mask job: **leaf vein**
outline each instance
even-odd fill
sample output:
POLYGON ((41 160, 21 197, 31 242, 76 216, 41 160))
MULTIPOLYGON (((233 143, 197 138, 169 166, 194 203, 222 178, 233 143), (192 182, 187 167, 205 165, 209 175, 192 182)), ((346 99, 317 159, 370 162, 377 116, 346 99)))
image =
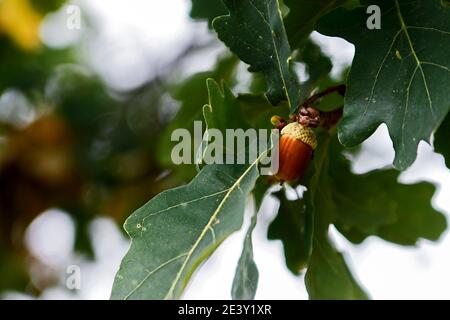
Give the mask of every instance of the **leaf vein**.
POLYGON ((146 219, 153 216, 158 215, 164 212, 169 211, 176 208, 197 202, 198 201, 205 200, 205 199, 219 195, 223 193, 225 193, 230 189, 227 189, 217 192, 198 198, 185 202, 180 203, 176 205, 171 206, 167 208, 149 214, 142 219, 142 223, 144 223, 146 219))
POLYGON ((398 16, 401 26, 401 30, 404 32, 408 42, 408 44, 416 62, 421 73, 425 90, 429 104, 429 107, 432 114, 434 113, 433 107, 433 103, 431 97, 427 81, 424 71, 422 67, 421 62, 417 55, 413 45, 412 40, 408 31, 408 27, 405 22, 402 14, 398 0, 395 0, 397 11, 398 16))
POLYGON ((372 86, 370 95, 366 102, 365 109, 363 114, 362 117, 366 116, 368 110, 368 106, 369 106, 373 98, 375 91, 376 86, 378 82, 381 72, 394 45, 395 45, 396 41, 402 30, 398 30, 394 36, 389 47, 387 52, 384 57, 376 74, 373 85, 372 86))
POLYGON ((408 84, 408 86, 406 92, 406 102, 405 109, 403 117, 402 126, 402 139, 401 137, 402 145, 402 149, 405 150, 405 133, 406 117, 409 106, 410 93, 410 89, 417 71, 419 68, 420 67, 416 66, 408 84))
POLYGON ((198 238, 189 251, 173 281, 171 286, 168 291, 164 299, 171 298, 177 284, 180 279, 183 272, 186 267, 189 260, 208 231, 211 226, 217 218, 221 210, 232 193, 237 188, 239 188, 240 182, 244 179, 254 166, 258 164, 260 160, 267 152, 267 151, 261 154, 244 172, 228 190, 228 191, 220 203, 203 229, 198 238))
POLYGON ((170 259, 161 264, 157 267, 152 270, 153 271, 147 270, 148 274, 139 282, 140 283, 124 297, 124 300, 126 300, 144 284, 154 273, 171 263, 179 259, 188 254, 188 252, 186 252, 176 257, 170 259))

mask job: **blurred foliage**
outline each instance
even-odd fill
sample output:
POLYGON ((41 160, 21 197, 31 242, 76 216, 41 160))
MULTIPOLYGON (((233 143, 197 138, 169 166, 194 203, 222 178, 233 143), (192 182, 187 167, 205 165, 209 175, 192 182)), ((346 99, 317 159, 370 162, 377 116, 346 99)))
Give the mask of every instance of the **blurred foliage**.
POLYGON ((53 72, 55 67, 60 64, 73 62, 75 58, 71 49, 66 49, 56 50, 44 47, 34 51, 24 51, 17 47, 7 37, 0 37, 0 67, 1 71, 0 84, 0 93, 9 88, 15 88, 20 90, 29 96, 36 95, 43 95, 43 91, 49 77, 53 72))
POLYGON ((65 5, 66 0, 30 0, 33 7, 40 12, 45 13, 59 9, 64 3, 65 5))
MULTIPOLYGON (((23 234, 29 223, 39 214, 51 205, 52 199, 71 200, 72 196, 78 192, 79 181, 76 177, 70 153, 69 132, 56 115, 47 115, 35 120, 28 126, 24 127, 16 121, 24 111, 30 111, 19 107, 13 98, 3 103, 14 103, 10 105, 1 104, 0 135, 2 139, 0 153, 0 258, 1 264, 0 291, 11 289, 22 291, 26 289, 31 290, 28 271, 31 267, 32 260, 23 244, 23 234)), ((15 90, 11 96, 17 98, 20 92, 26 97, 34 97, 33 102, 22 98, 22 103, 30 104, 35 112, 40 109, 42 96, 46 81, 57 64, 71 61, 69 50, 58 51, 41 47, 38 31, 44 14, 49 10, 38 11, 28 0, 5 0, 0 3, 0 97, 9 90, 15 90)))
MULTIPOLYGON (((184 182, 195 174, 195 168, 175 168, 165 160, 169 149, 161 140, 170 139, 170 131, 165 129, 172 116, 167 117, 161 111, 164 106, 177 103, 167 98, 167 91, 182 104, 171 127, 189 126, 193 119, 201 119, 202 106, 207 102, 206 81, 208 77, 228 80, 233 85, 232 75, 237 61, 235 57, 224 57, 213 71, 194 75, 185 82, 175 81, 168 83, 169 76, 185 58, 196 50, 195 43, 180 55, 162 77, 158 76, 130 92, 115 92, 106 86, 102 79, 84 66, 76 54, 76 48, 57 49, 49 48, 22 35, 22 23, 5 28, 0 14, 0 109, 0 150, 0 250, 1 272, 0 281, 0 293, 7 288, 38 295, 46 286, 56 284, 46 279, 30 279, 31 271, 39 263, 27 250, 23 238, 27 227, 38 215, 50 208, 59 208, 71 215, 75 224, 75 250, 86 257, 95 258, 88 230, 90 222, 97 216, 110 216, 121 226, 129 214, 161 191, 184 182), (198 106, 198 114, 191 113, 198 106)), ((11 16, 42 20, 46 13, 60 8, 66 1, 6 0, 0 4, 0 13, 13 12, 11 16)))

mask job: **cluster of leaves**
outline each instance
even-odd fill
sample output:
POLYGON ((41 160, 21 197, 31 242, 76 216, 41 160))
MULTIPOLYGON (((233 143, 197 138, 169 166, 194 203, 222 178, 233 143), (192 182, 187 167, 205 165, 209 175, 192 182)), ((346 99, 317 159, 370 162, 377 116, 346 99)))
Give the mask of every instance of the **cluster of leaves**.
MULTIPOLYGON (((404 170, 415 160, 418 143, 422 140, 429 142, 432 132, 443 122, 436 134, 436 149, 446 156, 450 153, 446 139, 449 124, 448 117, 444 120, 450 106, 450 58, 446 52, 450 45, 450 10, 439 0, 314 1, 240 0, 193 0, 191 14, 194 18, 208 20, 218 37, 237 57, 248 65, 256 84, 263 77, 265 85, 248 88, 254 93, 235 96, 227 87, 208 79, 209 102, 205 116, 208 129, 218 122, 223 127, 233 128, 238 115, 255 128, 266 128, 271 113, 296 113, 300 100, 316 90, 337 81, 330 78, 331 62, 308 37, 314 29, 326 35, 342 37, 355 45, 356 53, 348 78, 341 79, 347 84, 343 118, 337 129, 317 130, 319 145, 308 173, 299 183, 308 188, 302 197, 294 201, 288 200, 283 190, 272 194, 280 201, 278 215, 269 227, 268 238, 283 241, 287 266, 296 275, 306 269, 305 282, 311 299, 363 299, 369 297, 352 275, 342 254, 335 249, 328 234, 329 226, 333 225, 351 242, 360 243, 370 236, 377 236, 390 242, 405 245, 415 245, 420 239, 437 240, 446 228, 446 218, 429 204, 435 188, 428 183, 405 185, 398 183, 398 169, 404 170), (359 175, 352 172, 344 147, 352 147, 366 140, 381 123, 386 123, 396 151, 394 167, 359 175), (379 5, 382 13, 382 29, 366 29, 366 7, 373 4, 379 5), (310 78, 300 84, 294 71, 295 63, 305 63, 310 78)), ((115 280, 112 295, 114 299, 167 298, 180 297, 193 272, 227 236, 241 227, 246 202, 252 193, 258 209, 263 197, 270 192, 268 180, 258 176, 257 161, 246 166, 216 165, 205 166, 189 184, 160 194, 130 216, 124 227, 133 241, 115 280)), ((253 259, 251 233, 257 221, 257 209, 246 236, 232 289, 232 297, 238 299, 254 298, 259 272, 253 259)), ((185 102, 170 128, 186 126, 185 120, 200 119, 202 103, 190 97, 178 96, 185 102)), ((224 77, 222 61, 213 73, 197 75, 186 82, 185 87, 200 86, 206 77, 222 78, 233 84, 234 65, 226 64, 227 72, 224 77)), ((318 105, 327 112, 343 104, 342 99, 335 98, 330 106, 318 105)))
MULTIPOLYGON (((24 127, 18 126, 3 117, 1 122, 5 141, 0 154, 0 207, 1 251, 5 252, 11 264, 3 264, 4 268, 13 268, 14 261, 20 260, 24 270, 27 265, 28 255, 21 239, 29 223, 38 215, 50 208, 60 208, 72 216, 76 228, 75 249, 89 257, 94 257, 87 226, 99 214, 108 215, 121 225, 128 214, 144 203, 150 197, 169 187, 182 183, 180 179, 171 177, 161 180, 157 179, 163 170, 158 163, 159 159, 155 156, 156 140, 145 138, 159 135, 165 123, 158 119, 158 106, 164 90, 157 80, 150 82, 143 88, 124 97, 119 101, 111 97, 106 87, 100 79, 73 65, 67 66, 49 72, 51 77, 30 83, 30 88, 37 92, 42 84, 47 92, 37 99, 40 103, 33 105, 33 112, 40 114, 32 123, 24 127)), ((13 286, 6 282, 0 285, 1 289, 25 289, 26 277, 13 286)), ((30 96, 30 105, 34 96, 33 91, 22 90, 30 96)), ((11 270, 3 274, 18 274, 11 270)), ((15 112, 9 115, 13 121, 15 112)))
POLYGON ((359 175, 350 171, 349 148, 361 143, 382 123, 387 124, 396 152, 394 167, 403 171, 415 160, 418 142, 429 141, 434 131, 436 151, 450 159, 450 148, 446 138, 450 129, 449 103, 450 59, 445 50, 450 47, 450 8, 445 0, 422 0, 327 0, 192 0, 191 17, 207 21, 210 28, 231 51, 220 57, 213 70, 193 75, 181 84, 168 88, 165 79, 155 78, 133 92, 112 94, 102 81, 79 67, 73 49, 55 50, 40 44, 38 27, 45 14, 60 7, 65 0, 0 0, 0 94, 12 89, 21 93, 40 117, 24 128, 2 118, 0 132, 3 141, 0 150, 0 242, 1 275, 15 275, 0 278, 0 290, 29 287, 27 253, 20 240, 27 225, 46 208, 59 207, 70 213, 76 224, 76 250, 93 255, 86 227, 98 213, 107 214, 119 223, 149 198, 155 196, 126 220, 125 227, 133 242, 115 279, 112 297, 118 299, 159 298, 179 298, 195 270, 230 234, 241 228, 249 196, 254 197, 255 211, 245 238, 232 287, 232 297, 236 299, 253 298, 257 289, 258 271, 253 257, 252 234, 262 200, 270 194, 279 200, 278 214, 268 229, 268 238, 283 241, 287 267, 295 274, 306 273, 305 282, 311 298, 368 298, 366 294, 352 275, 343 255, 336 250, 328 234, 330 224, 353 243, 360 243, 372 235, 400 245, 414 245, 422 239, 437 240, 446 227, 445 217, 429 204, 435 187, 427 183, 404 185, 397 183, 398 171, 390 168, 359 175), (289 200, 283 189, 274 192, 269 179, 259 175, 258 160, 248 165, 206 165, 198 173, 195 165, 174 166, 169 158, 174 143, 169 138, 175 128, 185 128, 192 132, 194 121, 201 120, 206 128, 270 128, 269 118, 275 113, 285 117, 296 112, 299 103, 316 90, 343 83, 348 84, 345 101, 337 95, 324 98, 317 107, 323 111, 331 111, 344 105, 344 116, 337 128, 317 130, 319 145, 307 175, 292 186, 304 185, 307 191, 297 200, 289 200), (342 37, 355 45, 356 53, 349 75, 336 80, 330 76, 332 62, 308 36, 314 30, 332 36, 342 37), (169 89, 181 107, 170 122, 159 111, 165 104, 163 95, 169 89), (248 65, 251 79, 246 93, 233 94, 237 82, 240 60, 248 65), (368 30, 366 9, 370 3, 381 7, 382 30, 368 30), (298 79, 295 70, 300 63, 306 66, 308 80, 298 79))

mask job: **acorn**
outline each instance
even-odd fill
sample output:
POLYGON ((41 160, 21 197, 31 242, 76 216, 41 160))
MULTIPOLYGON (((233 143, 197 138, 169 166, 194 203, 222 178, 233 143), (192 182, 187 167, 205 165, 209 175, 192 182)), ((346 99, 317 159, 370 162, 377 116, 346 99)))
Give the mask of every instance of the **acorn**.
POLYGON ((297 122, 293 122, 285 126, 282 130, 279 145, 279 168, 276 177, 282 181, 292 181, 296 180, 302 176, 306 170, 312 157, 313 153, 317 146, 317 141, 314 131, 310 128, 302 125, 297 122))

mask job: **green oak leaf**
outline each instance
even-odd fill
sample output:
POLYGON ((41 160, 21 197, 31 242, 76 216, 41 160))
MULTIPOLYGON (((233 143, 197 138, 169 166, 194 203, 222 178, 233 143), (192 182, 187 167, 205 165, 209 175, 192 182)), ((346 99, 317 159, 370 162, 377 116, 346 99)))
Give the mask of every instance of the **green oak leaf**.
POLYGON ((287 268, 294 274, 299 274, 301 270, 306 267, 309 259, 310 252, 310 248, 306 243, 305 227, 306 221, 304 198, 293 201, 287 199, 284 191, 282 190, 274 194, 280 200, 280 205, 277 216, 274 221, 270 224, 268 232, 268 239, 273 240, 281 240, 283 244, 287 268))
MULTIPOLYGON (((246 130, 249 126, 246 121, 242 111, 242 103, 234 95, 224 82, 220 85, 212 79, 208 79, 207 84, 209 99, 209 104, 204 107, 204 114, 207 130, 216 129, 221 131, 224 137, 226 137, 226 129, 246 130)), ((256 293, 259 275, 258 270, 253 258, 253 253, 252 234, 257 222, 257 214, 265 193, 268 187, 262 176, 252 193, 254 197, 255 211, 246 234, 241 255, 237 265, 231 293, 233 299, 240 300, 247 299, 253 299, 256 293)), ((237 154, 245 150, 224 150, 228 154, 237 154)), ((251 108, 257 110, 253 101, 251 108)), ((257 95, 252 97, 257 100, 257 95)), ((210 142, 206 148, 210 147, 210 142)))
POLYGON ((205 120, 207 137, 202 143, 202 159, 201 163, 203 162, 206 151, 217 160, 224 161, 232 159, 237 162, 237 155, 247 150, 239 150, 236 142, 234 150, 227 148, 227 129, 234 129, 236 133, 240 130, 243 134, 249 126, 246 122, 242 113, 240 104, 232 92, 224 82, 220 85, 214 79, 208 79, 207 83, 209 103, 203 107, 203 115, 205 120), (222 138, 217 142, 213 134, 209 135, 214 130, 220 130, 222 138))
POLYGON ((242 112, 245 118, 245 120, 252 128, 265 129, 270 130, 274 128, 270 121, 271 117, 276 113, 278 115, 287 119, 289 116, 289 108, 285 102, 277 106, 276 111, 272 106, 265 95, 261 94, 239 94, 237 98, 240 104, 242 112))
MULTIPOLYGON (((331 60, 313 40, 309 37, 304 43, 301 50, 296 50, 295 60, 305 65, 305 69, 309 76, 307 80, 301 83, 301 97, 303 101, 310 97, 313 92, 321 91, 333 86, 336 86, 346 82, 347 72, 342 73, 339 79, 331 78, 331 72, 333 65, 331 60)), ((344 105, 344 98, 340 94, 336 92, 319 99, 313 106, 321 111, 327 112, 340 108, 344 105)))
POLYGON ((299 87, 297 79, 291 68, 291 51, 285 31, 281 14, 277 0, 223 0, 229 11, 229 15, 217 17, 213 22, 213 26, 219 37, 241 60, 250 65, 249 72, 261 72, 265 77, 268 86, 267 97, 272 104, 276 105, 283 100, 287 100, 291 112, 295 111, 299 102, 299 87))
POLYGON ((329 161, 327 176, 331 196, 328 201, 334 203, 334 216, 332 220, 339 230, 352 241, 359 243, 369 236, 374 235, 391 242, 403 245, 414 245, 421 239, 436 241, 446 229, 447 225, 445 217, 442 213, 433 208, 430 203, 436 188, 430 183, 401 184, 398 182, 399 172, 393 169, 381 169, 362 174, 351 173, 350 162, 343 154, 343 150, 336 138, 332 138, 328 152, 329 161))
POLYGON ((337 216, 337 210, 335 202, 333 200, 333 191, 332 182, 329 175, 329 168, 333 160, 330 156, 329 148, 332 143, 331 137, 326 133, 320 133, 318 137, 320 142, 319 146, 315 154, 315 159, 313 163, 307 185, 308 191, 304 194, 306 215, 311 217, 314 227, 312 243, 312 250, 307 271, 305 277, 305 283, 310 299, 367 299, 367 295, 352 275, 346 264, 345 260, 340 253, 335 250, 328 237, 328 231, 329 225, 333 223, 337 216))
POLYGON ((382 169, 362 174, 354 174, 350 168, 350 162, 343 153, 343 149, 335 134, 318 131, 319 146, 315 153, 312 165, 303 183, 308 188, 303 197, 305 214, 313 221, 314 225, 312 252, 305 280, 311 299, 361 299, 366 297, 346 265, 343 256, 335 250, 328 236, 329 225, 334 224, 340 232, 352 242, 359 243, 369 236, 377 236, 390 242, 403 245, 413 245, 422 239, 437 241, 447 227, 445 216, 433 208, 430 202, 435 190, 434 186, 425 182, 407 185, 398 183, 399 172, 393 169, 382 169))
POLYGON ((346 0, 317 0, 313 1, 307 0, 284 0, 284 2, 289 8, 289 12, 285 20, 286 29, 290 43, 293 48, 302 48, 303 43, 314 29, 315 25, 319 18, 346 2, 346 0))
POLYGON ((447 114, 446 118, 444 120, 439 127, 439 128, 436 132, 434 138, 434 143, 435 151, 443 155, 444 156, 447 167, 450 168, 450 145, 449 141, 450 133, 450 114, 447 114))
POLYGON ((214 128, 215 129, 219 129, 225 137, 226 129, 246 129, 250 126, 246 122, 243 114, 241 110, 240 104, 228 86, 224 82, 220 85, 213 79, 210 78, 206 80, 208 92, 209 104, 205 105, 203 109, 203 115, 208 129, 214 128))
POLYGON ((187 185, 166 191, 158 195, 129 217, 124 226, 132 241, 131 247, 123 260, 114 282, 111 299, 172 299, 180 297, 192 274, 201 263, 214 251, 216 247, 232 233, 241 227, 247 198, 253 188, 259 173, 256 161, 250 165, 208 165, 187 185))
POLYGON ((194 132, 194 121, 203 121, 203 107, 208 101, 208 94, 205 83, 208 78, 212 78, 218 81, 224 80, 228 83, 232 85, 234 76, 237 59, 232 56, 221 57, 212 71, 203 72, 195 74, 176 86, 172 91, 173 98, 181 103, 180 108, 173 119, 164 130, 158 144, 158 149, 159 161, 162 166, 172 168, 178 173, 184 177, 191 178, 196 174, 195 166, 186 164, 178 166, 174 166, 171 159, 171 152, 174 146, 179 143, 175 141, 171 141, 171 134, 175 129, 184 128, 188 130, 193 136, 194 132))
POLYGON ((333 65, 331 59, 326 55, 322 51, 319 45, 318 45, 310 39, 307 39, 304 44, 301 50, 298 51, 296 57, 296 61, 300 62, 305 64, 306 70, 309 76, 308 80, 304 81, 301 86, 302 88, 302 98, 304 99, 308 98, 313 90, 327 80, 332 69, 333 65))
POLYGON ((258 283, 259 274, 253 255, 252 233, 257 223, 257 218, 258 210, 255 210, 251 220, 251 222, 246 234, 241 255, 237 266, 232 286, 232 296, 233 300, 252 300, 255 296, 258 283))
POLYGON ((212 22, 215 17, 227 14, 227 10, 225 6, 221 0, 191 0, 192 4, 191 8, 190 15, 193 19, 207 20, 211 27, 212 22))
MULTIPOLYGON (((124 227, 132 240, 131 248, 123 259, 114 283, 111 298, 116 299, 170 299, 179 298, 196 268, 214 251, 216 247, 232 233, 241 227, 247 199, 254 187, 259 174, 258 166, 260 159, 265 156, 266 151, 258 154, 258 158, 249 164, 239 165, 206 165, 189 184, 161 193, 131 215, 127 220, 124 227)), ((226 115, 227 110, 237 106, 236 99, 227 87, 221 88, 214 80, 208 80, 210 111, 207 115, 206 122, 214 124, 221 128, 233 128, 235 118, 226 115)))
POLYGON ((333 194, 338 213, 336 223, 339 230, 352 241, 358 243, 371 235, 375 235, 388 241, 403 245, 414 245, 421 239, 436 241, 446 229, 447 225, 444 215, 432 208, 430 202, 435 191, 435 187, 428 183, 419 183, 408 185, 398 183, 398 172, 392 169, 388 170, 377 170, 361 175, 356 175, 351 173, 348 166, 342 166, 331 173, 336 187, 333 194))
MULTIPOLYGON (((269 130, 273 129, 270 119, 273 114, 273 108, 264 95, 246 94, 241 94, 236 97, 230 89, 223 81, 220 86, 214 79, 207 79, 207 85, 210 104, 204 105, 203 112, 208 134, 212 129, 218 130, 222 133, 223 139, 216 140, 213 134, 211 136, 207 135, 209 141, 203 141, 202 148, 202 160, 207 152, 211 156, 225 161, 225 157, 239 163, 239 156, 245 153, 246 158, 250 158, 250 162, 257 155, 249 153, 253 142, 260 152, 270 144, 270 132, 268 132, 267 141, 262 141, 258 130, 254 136, 248 129, 264 129, 269 130), (227 129, 234 129, 234 151, 225 144, 229 139, 227 129), (235 137, 240 134, 245 135, 245 144, 241 145, 235 137), (222 155, 216 153, 221 151, 222 155), (264 142, 268 144, 263 145, 264 142)), ((277 109, 284 116, 288 117, 288 108, 284 108, 281 104, 277 109)))
POLYGON ((351 300, 361 300, 368 299, 368 296, 360 286, 348 267, 342 254, 335 249, 331 243, 325 229, 321 231, 319 236, 315 236, 314 249, 305 278, 306 287, 309 294, 309 299, 330 300, 342 299, 351 300))
POLYGON ((348 147, 355 146, 369 137, 381 123, 386 123, 396 152, 394 165, 397 169, 404 170, 416 159, 418 143, 422 140, 429 142, 432 133, 444 118, 450 107, 450 56, 445 49, 450 47, 450 10, 442 5, 440 0, 370 0, 362 1, 363 7, 353 10, 338 9, 326 16, 319 22, 318 31, 326 35, 342 37, 355 45, 356 51, 348 81, 348 87, 345 102, 344 117, 339 127, 339 138, 342 144, 348 147), (366 28, 366 5, 377 5, 382 9, 381 29, 370 30, 366 28))
POLYGON ((253 252, 252 235, 257 223, 257 215, 261 207, 264 198, 270 185, 267 181, 267 177, 261 176, 257 181, 254 190, 252 191, 254 203, 254 213, 251 220, 250 225, 247 231, 245 238, 241 255, 237 266, 232 288, 232 298, 235 300, 247 300, 254 299, 258 285, 259 273, 253 257, 253 252))

